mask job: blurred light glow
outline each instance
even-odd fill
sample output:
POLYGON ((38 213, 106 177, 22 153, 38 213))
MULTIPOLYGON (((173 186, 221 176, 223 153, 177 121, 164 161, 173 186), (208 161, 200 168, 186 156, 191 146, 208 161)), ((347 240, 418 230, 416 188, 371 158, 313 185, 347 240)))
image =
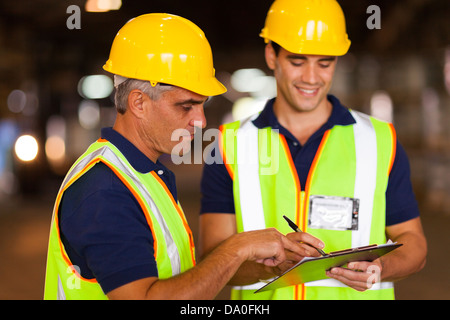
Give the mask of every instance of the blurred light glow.
POLYGON ((22 112, 25 116, 31 116, 35 115, 39 107, 39 100, 36 94, 32 92, 26 92, 26 103, 24 108, 22 112))
POLYGON ((88 130, 93 129, 99 124, 100 120, 100 109, 98 103, 92 100, 83 100, 80 104, 78 111, 78 116, 80 124, 82 127, 88 130))
POLYGON ((79 94, 85 98, 90 99, 102 99, 108 97, 112 92, 114 87, 113 82, 108 76, 104 75, 92 75, 81 78, 78 84, 78 90, 79 94))
POLYGON ((64 159, 65 157, 65 144, 64 140, 60 137, 56 136, 52 136, 47 138, 45 145, 45 150, 47 158, 51 161, 60 161, 64 159))
POLYGON ((237 91, 242 92, 254 92, 259 91, 264 84, 264 78, 266 77, 265 73, 261 70, 256 68, 251 68, 247 69, 240 69, 234 72, 231 77, 231 84, 233 88, 237 91))
POLYGON ((29 135, 21 135, 17 140, 14 147, 15 151, 16 154, 19 159, 26 162, 31 161, 35 159, 38 153, 38 145, 37 141, 33 136, 29 135))
POLYGON ((22 112, 24 109, 27 101, 27 97, 24 91, 16 89, 17 90, 10 91, 12 92, 8 95, 7 102, 8 108, 11 112, 18 113, 22 112))
POLYGON ((122 4, 121 0, 87 0, 85 6, 85 10, 88 12, 106 12, 112 10, 119 10, 122 4))
POLYGON ((45 151, 47 158, 52 164, 56 164, 64 162, 66 154, 65 146, 66 128, 66 122, 64 118, 60 116, 54 115, 48 119, 46 126, 46 131, 47 139, 45 145, 45 151))
POLYGON ((234 104, 232 108, 232 115, 233 121, 237 120, 241 120, 261 111, 264 107, 267 99, 257 99, 250 97, 245 97, 237 100, 234 104))
POLYGON ((373 94, 371 99, 370 104, 371 115, 376 118, 384 121, 392 123, 393 121, 393 106, 391 98, 387 92, 382 91, 378 91, 373 94))
POLYGON ((267 99, 275 97, 277 93, 276 79, 272 76, 266 76, 258 79, 260 83, 260 85, 259 90, 252 92, 251 95, 255 97, 263 98, 267 99))

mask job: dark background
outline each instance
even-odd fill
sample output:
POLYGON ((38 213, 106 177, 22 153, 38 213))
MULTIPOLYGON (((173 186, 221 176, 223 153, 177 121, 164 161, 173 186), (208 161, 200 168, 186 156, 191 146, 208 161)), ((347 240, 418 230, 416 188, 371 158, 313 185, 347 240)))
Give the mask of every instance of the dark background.
MULTIPOLYGON (((212 47, 217 77, 228 87, 229 93, 211 100, 206 109, 208 128, 215 128, 228 118, 235 101, 250 94, 237 92, 230 84, 231 73, 242 68, 258 68, 270 75, 264 61, 262 39, 258 36, 272 1, 264 0, 244 0, 212 1, 202 0, 180 1, 173 0, 155 1, 123 0, 120 10, 99 13, 85 12, 85 0, 22 0, 12 1, 0 0, 0 299, 42 299, 46 250, 53 202, 64 174, 72 163, 98 135, 101 127, 112 125, 114 111, 111 97, 97 100, 101 116, 100 121, 94 128, 84 129, 78 122, 78 107, 84 99, 77 91, 78 83, 84 75, 108 74, 102 70, 115 34, 131 17, 150 12, 164 12, 180 15, 196 23, 205 33, 212 47), (47 138, 47 123, 56 116, 65 123, 65 159, 57 163, 50 161, 46 156, 44 145, 47 138), (32 134, 38 140, 39 152, 35 161, 21 162, 14 153, 13 144, 18 136, 25 133, 32 134), (12 90, 21 90, 27 97, 24 112, 12 112, 7 103, 12 90), (81 8, 81 29, 69 30, 65 24, 71 13, 66 13, 67 6, 74 4, 81 8), (15 128, 7 134, 2 128, 15 128)), ((446 0, 413 0, 391 1, 340 0, 341 5, 346 16, 347 31, 352 42, 349 53, 339 60, 332 91, 348 107, 370 113, 372 96, 381 92, 391 100, 393 121, 399 138, 410 158, 414 189, 421 208, 423 222, 429 245, 428 263, 423 271, 397 284, 397 299, 450 299, 450 278, 447 272, 449 235, 445 232, 450 226, 450 96, 450 2, 446 0), (369 5, 377 5, 381 11, 381 29, 369 30, 365 23, 371 14, 365 12, 369 5)), ((194 233, 198 236, 199 184, 202 164, 172 166, 169 158, 163 159, 176 174, 180 200, 194 233)), ((218 298, 227 299, 226 290, 218 298)))

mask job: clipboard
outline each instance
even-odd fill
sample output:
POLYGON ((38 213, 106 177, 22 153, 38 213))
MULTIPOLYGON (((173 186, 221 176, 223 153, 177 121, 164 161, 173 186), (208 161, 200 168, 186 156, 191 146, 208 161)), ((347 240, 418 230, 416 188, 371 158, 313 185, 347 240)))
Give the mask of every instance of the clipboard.
POLYGON ((288 286, 300 284, 312 281, 320 280, 328 278, 326 275, 326 271, 334 267, 338 267, 354 261, 372 261, 394 250, 403 244, 391 243, 381 245, 371 245, 332 252, 325 256, 319 257, 306 257, 299 262, 294 266, 259 289, 254 292, 255 293, 282 288, 288 286))

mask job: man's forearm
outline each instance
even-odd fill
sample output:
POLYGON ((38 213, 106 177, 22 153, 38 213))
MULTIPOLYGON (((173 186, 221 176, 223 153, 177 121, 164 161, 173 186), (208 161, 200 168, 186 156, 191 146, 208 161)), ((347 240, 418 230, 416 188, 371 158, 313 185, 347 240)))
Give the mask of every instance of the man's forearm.
POLYGON ((236 234, 230 237, 224 241, 217 247, 196 266, 190 270, 182 274, 167 280, 157 280, 147 291, 147 296, 157 296, 157 299, 213 299, 229 281, 245 260, 261 264, 271 268, 278 266, 286 261, 286 252, 292 252, 288 255, 299 258, 303 250, 297 242, 290 240, 276 230, 272 228, 269 229, 252 231, 236 234))
POLYGON ((236 273, 230 280, 228 283, 230 285, 234 285, 239 286, 252 284, 263 280, 272 278, 276 276, 272 270, 273 269, 258 263, 246 261, 241 266, 236 273))
POLYGON ((419 217, 396 225, 388 226, 386 229, 387 236, 393 241, 404 245, 389 254, 380 258, 380 260, 382 267, 381 279, 384 281, 394 281, 399 280, 419 271, 424 267, 426 261, 427 249, 427 244, 420 219, 419 217))
POLYGON ((242 260, 239 256, 228 251, 221 247, 218 247, 195 267, 185 272, 167 280, 160 280, 155 283, 153 288, 148 291, 148 295, 155 299, 214 299, 231 278, 238 269, 242 262, 242 260))
POLYGON ((425 266, 426 260, 427 247, 425 239, 420 235, 412 233, 405 233, 397 238, 396 242, 404 244, 403 246, 389 254, 380 258, 382 266, 381 281, 395 281, 400 280, 421 270, 425 266))

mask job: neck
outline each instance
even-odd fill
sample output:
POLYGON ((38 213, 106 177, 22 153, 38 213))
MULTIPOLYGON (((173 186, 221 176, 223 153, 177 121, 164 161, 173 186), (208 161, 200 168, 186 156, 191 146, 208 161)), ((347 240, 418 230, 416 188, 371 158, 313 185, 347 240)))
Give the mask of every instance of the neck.
POLYGON ((144 139, 145 135, 140 132, 138 123, 132 123, 134 119, 130 119, 124 115, 118 113, 114 124, 113 129, 119 133, 129 141, 154 163, 156 163, 161 153, 150 147, 146 144, 144 139))
POLYGON ((332 104, 325 98, 317 107, 311 110, 302 110, 296 109, 285 103, 277 97, 274 103, 274 112, 280 124, 293 134, 300 144, 304 145, 311 136, 326 123, 332 112, 332 104))

